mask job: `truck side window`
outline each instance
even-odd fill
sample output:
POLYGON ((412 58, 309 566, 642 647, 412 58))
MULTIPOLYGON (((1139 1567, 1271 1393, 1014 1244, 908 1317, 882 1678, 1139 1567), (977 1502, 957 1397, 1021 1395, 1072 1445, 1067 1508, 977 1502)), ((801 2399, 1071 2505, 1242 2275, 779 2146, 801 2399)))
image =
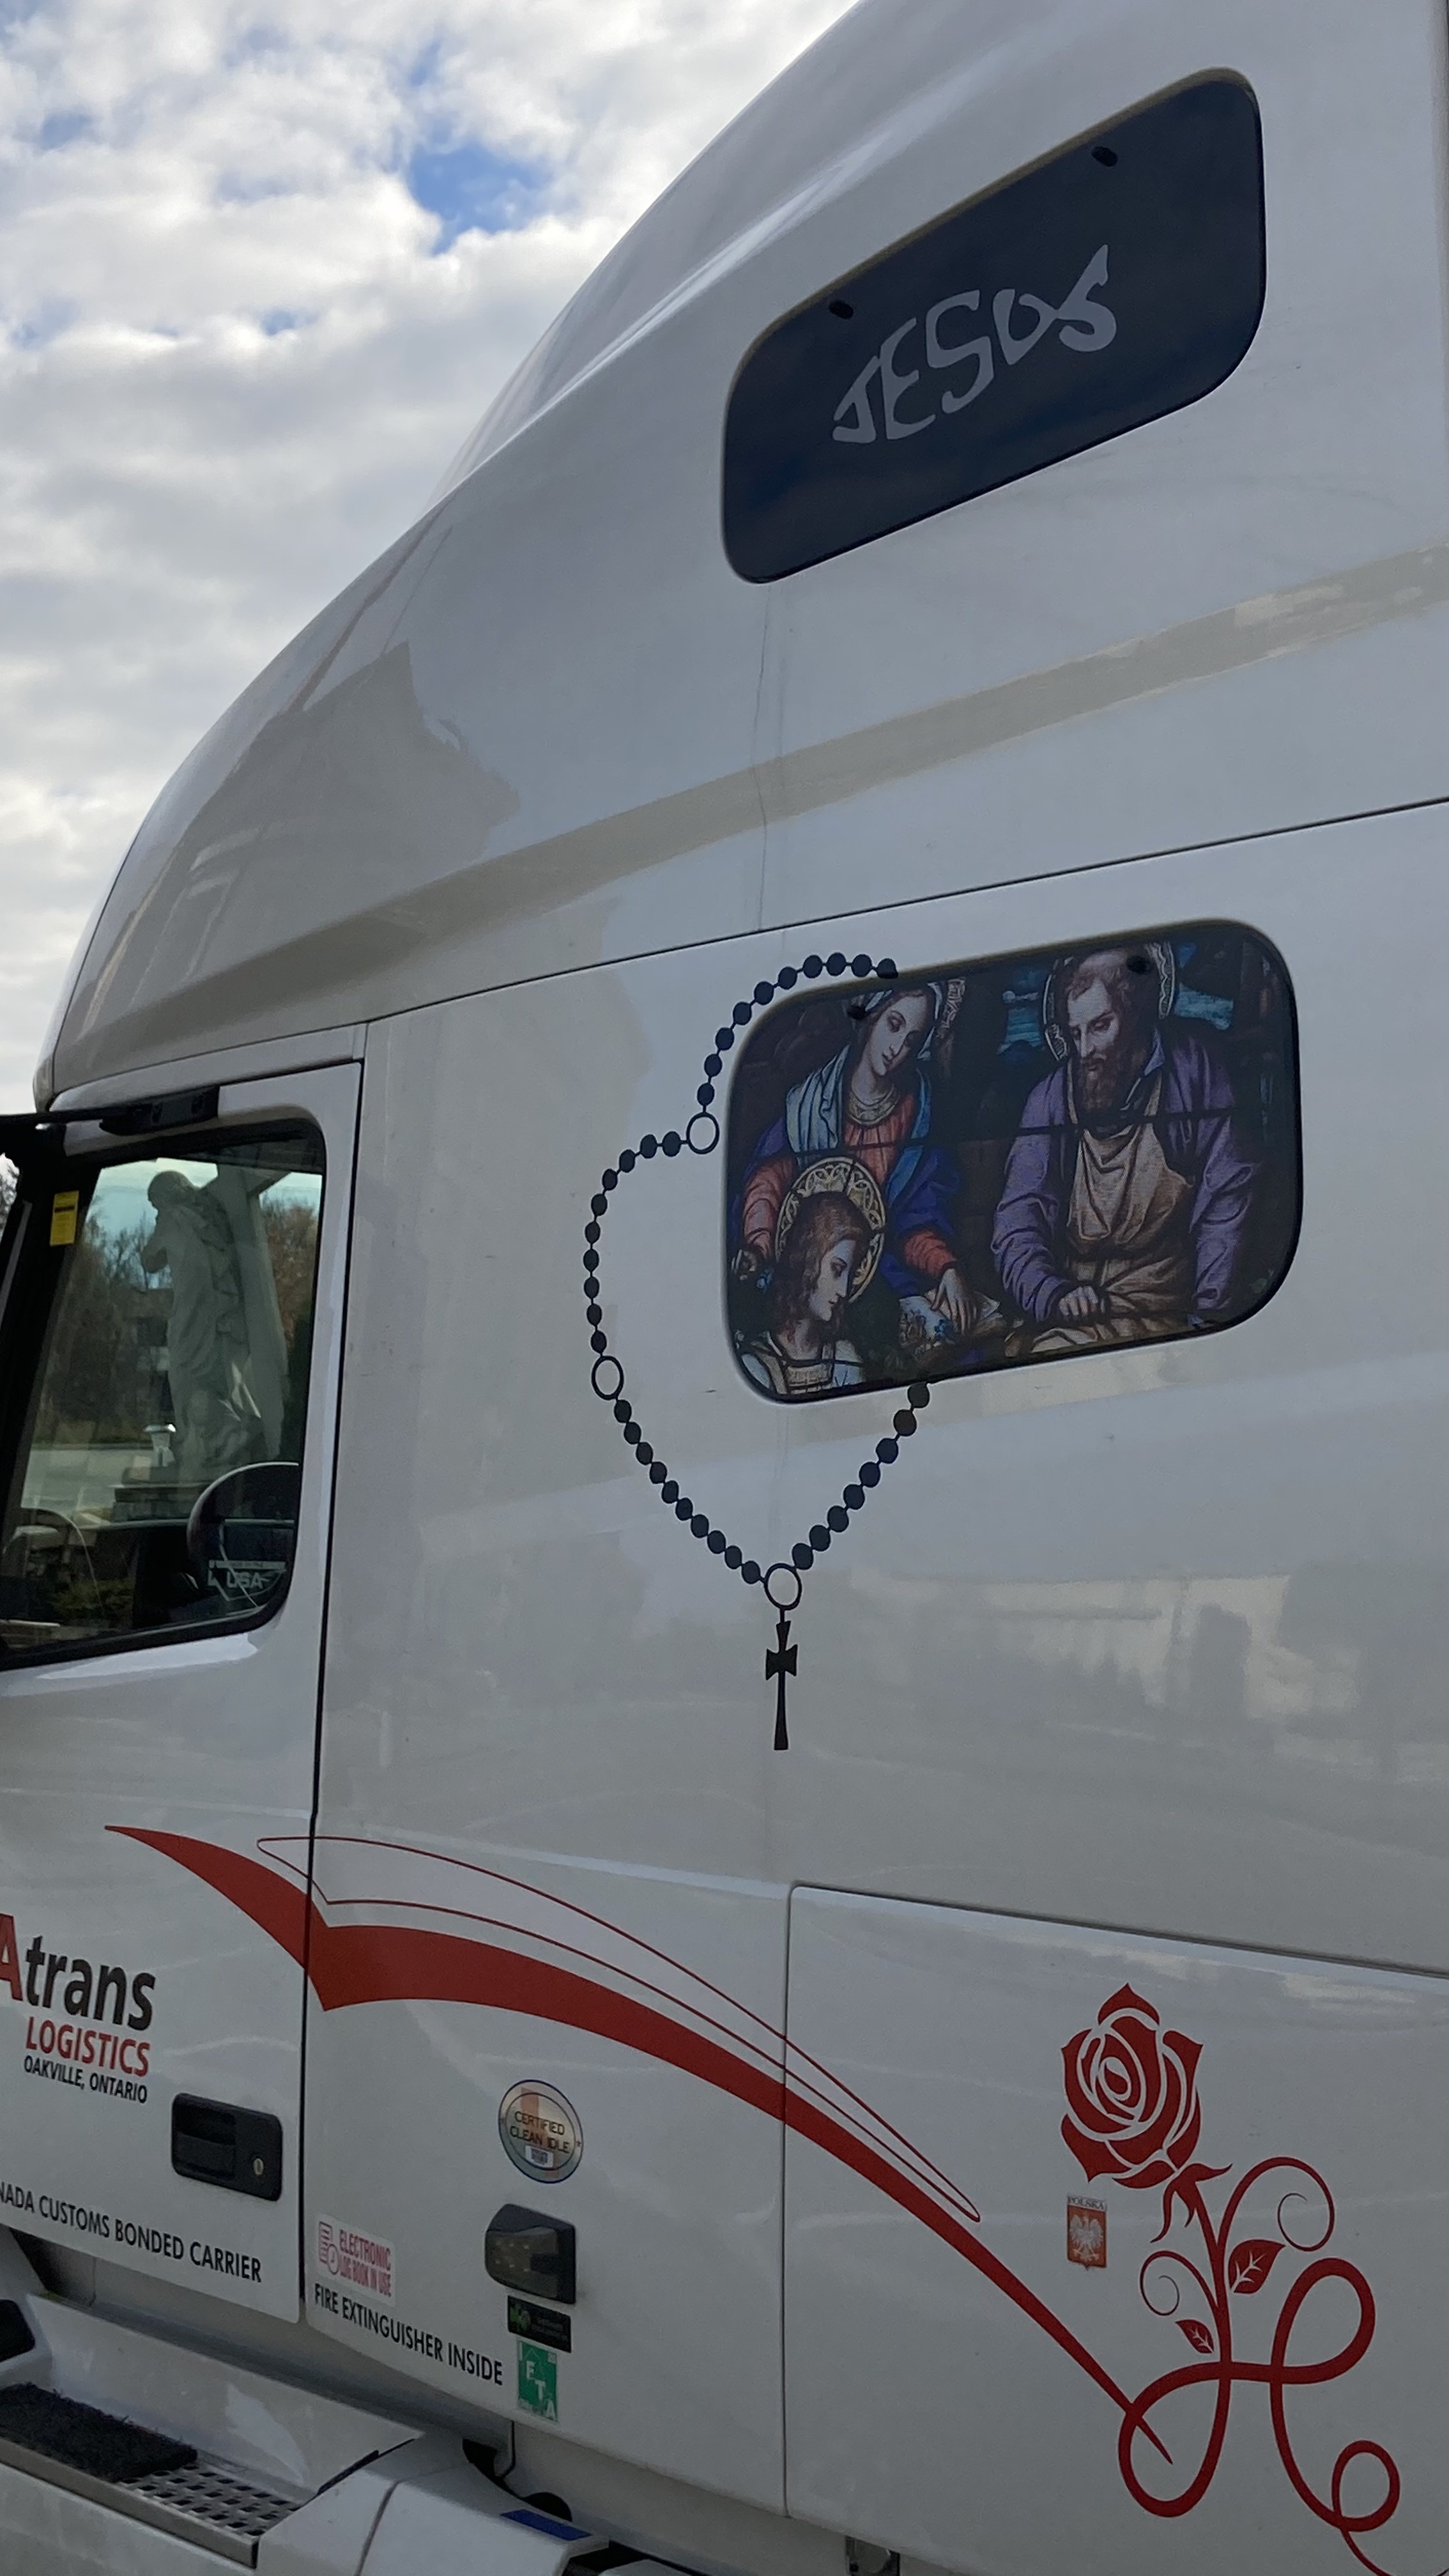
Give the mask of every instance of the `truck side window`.
POLYGON ((733 570, 750 582, 771 582, 1025 477, 1203 398, 1238 366, 1257 332, 1266 286, 1262 145, 1256 101, 1241 80, 1216 73, 1187 83, 933 223, 779 320, 744 358, 729 399, 723 445, 722 538, 733 570))
POLYGON ((294 1127, 183 1143, 178 1151, 100 1161, 53 1159, 20 1178, 23 1265, 2 1364, 18 1400, 0 1524, 0 1659, 50 1655, 259 1618, 279 1604, 289 1576, 297 1526, 324 1157, 315 1131, 294 1127))
POLYGON ((739 1367, 767 1397, 797 1401, 1202 1333, 1240 1321, 1272 1295, 1290 1261, 1299 1215, 1298 1108, 1292 998, 1283 964, 1259 938, 1230 924, 1200 923, 1058 951, 955 964, 782 1002, 760 1022, 738 1060, 729 1108, 728 1312, 739 1367))

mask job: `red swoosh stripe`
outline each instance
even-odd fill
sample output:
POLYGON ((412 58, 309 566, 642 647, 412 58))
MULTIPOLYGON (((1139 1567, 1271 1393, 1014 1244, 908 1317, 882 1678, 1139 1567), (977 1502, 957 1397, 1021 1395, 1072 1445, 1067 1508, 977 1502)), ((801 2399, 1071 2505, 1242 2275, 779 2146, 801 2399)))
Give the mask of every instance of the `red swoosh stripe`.
POLYGON ((307 1962, 309 1918, 317 1919, 305 1887, 243 1854, 187 1836, 142 1828, 111 1826, 106 1830, 155 1849, 210 1885, 243 1912, 304 1968, 307 1962))
POLYGON ((380 2000, 452 2001, 504 2010, 588 2031, 680 2069, 781 2122, 850 2168, 943 2240, 1047 2334, 1126 2414, 1130 2401, 1095 2357, 1016 2274, 906 2176, 817 2105, 790 2092, 785 2082, 651 2007, 570 1970, 456 1935, 386 1926, 331 1926, 300 1887, 248 1856, 187 1836, 141 1828, 108 1828, 163 1854, 221 1893, 283 1947, 306 1972, 324 2011, 380 2000))

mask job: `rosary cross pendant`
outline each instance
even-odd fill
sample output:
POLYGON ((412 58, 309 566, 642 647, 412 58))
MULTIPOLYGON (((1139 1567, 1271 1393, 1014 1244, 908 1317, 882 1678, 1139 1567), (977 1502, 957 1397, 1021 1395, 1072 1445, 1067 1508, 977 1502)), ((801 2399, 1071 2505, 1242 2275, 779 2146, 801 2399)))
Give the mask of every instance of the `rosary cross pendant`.
POLYGON ((787 1677, 796 1677, 798 1665, 798 1648, 790 1642, 790 1620, 781 1610, 777 1615, 775 1648, 767 1651, 765 1662, 765 1677, 776 1681, 776 1715, 773 1750, 788 1749, 786 1702, 787 1677))

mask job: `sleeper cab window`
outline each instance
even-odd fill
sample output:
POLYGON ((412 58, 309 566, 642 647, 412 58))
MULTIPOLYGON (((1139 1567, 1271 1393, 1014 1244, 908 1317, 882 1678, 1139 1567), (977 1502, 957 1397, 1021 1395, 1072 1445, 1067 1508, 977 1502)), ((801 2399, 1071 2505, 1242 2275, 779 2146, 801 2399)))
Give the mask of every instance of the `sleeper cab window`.
POLYGON ((1210 922, 942 968, 790 999, 767 1014, 740 1053, 729 1103, 727 1310, 738 1366, 763 1395, 791 1403, 1200 1334, 1243 1320, 1275 1291, 1291 1259, 1299 1217, 1299 1133, 1293 1003, 1282 960, 1249 930, 1210 922))
POLYGON ((1072 145, 829 286, 765 334, 741 365, 725 424, 722 497, 724 550, 737 574, 766 583, 854 548, 1173 412, 1213 391, 1241 361, 1257 330, 1266 289, 1261 134, 1253 93, 1235 77, 1196 79, 1072 145))
POLYGON ((296 1534, 313 1322, 323 1163, 321 1137, 307 1127, 180 1139, 174 1150, 93 1161, 54 1154, 20 1174, 22 1233, 7 1310, 3 1362, 11 1400, 0 1529, 0 1665, 257 1621, 279 1606, 289 1578, 296 1534))

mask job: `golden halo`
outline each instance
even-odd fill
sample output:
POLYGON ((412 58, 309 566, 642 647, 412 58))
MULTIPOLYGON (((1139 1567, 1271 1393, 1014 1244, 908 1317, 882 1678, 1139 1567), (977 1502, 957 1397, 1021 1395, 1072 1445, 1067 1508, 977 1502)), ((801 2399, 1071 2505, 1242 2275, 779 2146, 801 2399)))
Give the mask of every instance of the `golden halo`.
POLYGON ((838 1155, 817 1159, 800 1172, 784 1198, 776 1228, 775 1255, 777 1262, 803 1203, 814 1196, 831 1193, 845 1196, 861 1213, 870 1229, 870 1237, 852 1286, 850 1302, 858 1298, 873 1278, 880 1259, 885 1233, 885 1205, 880 1191, 868 1167, 850 1155, 838 1155))

